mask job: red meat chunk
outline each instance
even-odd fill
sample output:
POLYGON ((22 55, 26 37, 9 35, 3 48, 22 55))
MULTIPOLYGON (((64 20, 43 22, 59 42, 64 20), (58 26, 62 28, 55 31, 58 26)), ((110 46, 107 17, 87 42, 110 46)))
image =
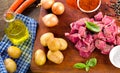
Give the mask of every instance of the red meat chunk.
POLYGON ((76 44, 75 46, 79 52, 80 56, 81 56, 85 58, 89 57, 92 52, 93 52, 95 48, 94 43, 88 44, 87 44, 81 40, 79 40, 76 44))
POLYGON ((95 43, 95 47, 98 49, 100 49, 102 54, 109 54, 110 51, 113 47, 113 45, 109 45, 104 41, 100 40, 96 40, 95 43))
POLYGON ((102 20, 102 22, 106 25, 112 22, 113 21, 115 21, 112 17, 105 15, 102 20))
POLYGON ((100 50, 102 54, 109 54, 109 53, 114 46, 119 45, 120 45, 120 36, 118 36, 118 35, 120 31, 120 30, 117 26, 115 22, 115 19, 111 18, 113 17, 107 16, 108 15, 103 16, 102 12, 99 12, 98 14, 93 17, 95 18, 82 18, 76 21, 71 23, 70 25, 71 29, 70 33, 65 33, 65 35, 68 39, 74 43, 76 48, 79 52, 80 56, 84 57, 85 58, 89 57, 90 55, 94 50, 96 48, 100 50), (92 32, 87 29, 85 25, 85 21, 87 21, 92 22, 96 24, 100 27, 101 31, 97 33, 92 32))
POLYGON ((82 26, 80 26, 78 32, 80 34, 79 38, 80 36, 81 38, 84 37, 84 39, 87 35, 86 30, 86 28, 82 26))
POLYGON ((106 39, 107 39, 107 42, 112 44, 116 45, 116 38, 115 38, 118 32, 118 31, 117 27, 115 23, 113 23, 105 26, 103 31, 106 39))
POLYGON ((65 33, 65 35, 69 40, 75 44, 76 43, 79 41, 79 34, 77 33, 73 34, 67 33, 65 33))
POLYGON ((98 39, 105 41, 106 41, 106 39, 102 31, 100 32, 93 35, 93 36, 95 40, 98 39))
POLYGON ((90 21, 90 19, 88 18, 82 18, 78 20, 74 23, 77 25, 82 26, 80 25, 84 26, 85 25, 85 21, 90 21))
POLYGON ((94 16, 95 20, 97 21, 101 21, 103 17, 103 16, 102 12, 99 12, 98 14, 94 16))

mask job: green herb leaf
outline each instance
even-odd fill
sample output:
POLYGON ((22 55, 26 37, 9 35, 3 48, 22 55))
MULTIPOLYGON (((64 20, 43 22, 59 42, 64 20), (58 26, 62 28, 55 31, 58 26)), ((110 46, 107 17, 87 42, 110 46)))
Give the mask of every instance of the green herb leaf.
POLYGON ((89 71, 90 67, 88 66, 86 66, 85 69, 87 72, 89 71))
POLYGON ((97 59, 95 58, 91 58, 90 60, 86 61, 86 65, 92 67, 94 67, 97 63, 97 59))
POLYGON ((82 69, 86 67, 87 66, 83 63, 76 63, 76 65, 75 63, 73 67, 75 68, 82 69))
POLYGON ((101 31, 99 26, 98 25, 91 22, 85 22, 87 28, 91 31, 96 32, 100 32, 101 31))
POLYGON ((89 61, 88 59, 86 62, 86 65, 88 65, 89 61))
POLYGON ((86 68, 84 69, 87 71, 91 70, 90 69, 90 67, 94 67, 97 63, 97 59, 96 58, 92 58, 88 60, 87 60, 85 64, 83 63, 78 63, 74 64, 74 66, 72 67, 80 69, 86 68))

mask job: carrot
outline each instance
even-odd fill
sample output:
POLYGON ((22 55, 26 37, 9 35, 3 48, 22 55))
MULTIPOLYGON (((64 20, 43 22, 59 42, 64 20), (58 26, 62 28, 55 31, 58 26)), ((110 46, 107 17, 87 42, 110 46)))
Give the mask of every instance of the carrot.
POLYGON ((10 11, 14 11, 13 12, 22 4, 24 0, 15 0, 8 10, 10 11))
POLYGON ((21 5, 20 6, 15 12, 16 13, 21 13, 29 6, 37 0, 27 0, 21 5))

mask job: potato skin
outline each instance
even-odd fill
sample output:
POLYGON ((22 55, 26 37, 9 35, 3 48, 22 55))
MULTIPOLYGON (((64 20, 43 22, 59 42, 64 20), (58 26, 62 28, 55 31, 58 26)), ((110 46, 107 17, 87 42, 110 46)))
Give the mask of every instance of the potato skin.
POLYGON ((56 38, 59 40, 60 44, 60 49, 58 50, 66 50, 68 45, 66 40, 65 40, 62 38, 56 38))
POLYGON ((41 0, 41 4, 44 9, 50 9, 54 3, 56 1, 54 0, 41 0))
POLYGON ((40 44, 41 42, 42 46, 47 46, 47 42, 50 41, 48 40, 54 38, 54 34, 50 32, 46 32, 48 33, 43 33, 45 34, 41 35, 40 40, 40 44))
POLYGON ((16 71, 17 67, 16 63, 14 62, 16 61, 11 60, 13 59, 8 58, 4 60, 4 62, 6 69, 9 73, 14 73, 16 71))
POLYGON ((9 46, 11 47, 8 47, 7 51, 9 56, 13 58, 15 58, 15 59, 20 57, 22 52, 20 49, 20 48, 13 46, 9 46))
POLYGON ((57 50, 59 51, 53 51, 49 50, 47 54, 47 58, 51 61, 57 64, 59 64, 63 62, 64 57, 61 51, 57 50))
POLYGON ((60 43, 58 39, 57 38, 53 38, 55 39, 51 39, 48 43, 48 46, 49 50, 54 51, 56 51, 60 49, 60 43))
POLYGON ((42 17, 42 20, 45 26, 48 27, 53 27, 58 25, 59 21, 58 17, 54 14, 50 13, 42 17))
POLYGON ((64 13, 65 9, 64 4, 60 2, 56 2, 52 5, 52 9, 51 7, 53 13, 57 15, 60 15, 64 13))
POLYGON ((44 51, 40 49, 38 49, 37 51, 36 49, 35 56, 35 63, 39 66, 44 65, 46 61, 46 56, 44 51))

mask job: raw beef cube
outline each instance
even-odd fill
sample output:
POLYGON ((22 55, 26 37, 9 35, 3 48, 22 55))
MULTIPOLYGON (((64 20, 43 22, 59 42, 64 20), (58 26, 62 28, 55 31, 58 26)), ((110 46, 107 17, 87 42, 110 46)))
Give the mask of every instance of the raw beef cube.
POLYGON ((90 22, 94 22, 95 21, 93 17, 92 19, 91 17, 90 22))
POLYGON ((84 37, 85 38, 87 34, 86 33, 86 28, 82 26, 80 26, 78 32, 80 35, 79 37, 84 37))
POLYGON ((90 45, 94 40, 92 35, 91 34, 87 34, 87 37, 82 39, 82 40, 85 44, 90 45))
POLYGON ((101 23, 97 24, 99 26, 101 31, 103 30, 104 26, 104 24, 99 24, 101 23))
POLYGON ((89 51, 92 53, 94 51, 95 47, 95 43, 93 42, 89 45, 91 46, 87 46, 89 47, 89 51))
POLYGON ((115 22, 116 21, 112 21, 111 23, 106 26, 110 26, 109 27, 111 30, 113 34, 111 35, 115 35, 118 34, 118 28, 115 22))
POLYGON ((114 46, 113 45, 109 45, 107 44, 105 48, 102 50, 101 51, 102 54, 109 54, 111 50, 114 46))
POLYGON ((94 21, 93 23, 99 26, 100 28, 101 31, 105 25, 100 21, 94 21))
POLYGON ((80 47, 86 47, 88 45, 84 44, 83 44, 82 40, 79 40, 75 45, 76 49, 79 50, 82 48, 80 47))
POLYGON ((106 39, 102 31, 93 35, 94 39, 94 40, 99 39, 105 41, 106 41, 106 39))
POLYGON ((89 45, 88 45, 81 40, 80 40, 76 43, 75 48, 76 46, 77 50, 79 50, 80 56, 84 57, 85 58, 89 57, 92 52, 93 52, 95 48, 94 43, 92 43, 89 45))
POLYGON ((116 40, 115 36, 110 36, 112 35, 106 37, 106 42, 108 42, 108 43, 116 45, 116 40))
POLYGON ((70 24, 71 30, 79 30, 80 25, 77 24, 73 22, 73 23, 70 24))
POLYGON ((71 42, 76 43, 79 41, 79 36, 78 38, 79 34, 77 33, 73 34, 67 33, 65 33, 65 35, 71 42))
POLYGON ((94 21, 95 24, 100 24, 104 25, 105 24, 101 21, 94 21))
POLYGON ((103 31, 105 36, 107 40, 106 41, 110 43, 115 45, 116 44, 116 40, 115 37, 118 31, 117 27, 115 26, 117 25, 111 25, 113 24, 109 25, 106 25, 103 31))
POLYGON ((79 50, 80 56, 81 56, 85 58, 89 57, 94 50, 95 48, 94 43, 92 43, 92 44, 86 47, 87 48, 81 47, 81 49, 79 50))
POLYGON ((103 17, 103 16, 102 12, 100 12, 94 16, 95 20, 97 21, 101 21, 103 17))
POLYGON ((78 33, 78 30, 74 29, 71 29, 70 32, 70 34, 78 33))
POLYGON ((102 18, 102 22, 106 25, 112 22, 113 21, 115 21, 112 17, 105 15, 103 19, 102 18))
POLYGON ((90 19, 88 18, 82 18, 78 20, 74 23, 77 25, 82 26, 80 25, 85 26, 85 21, 90 21, 90 19))
POLYGON ((109 45, 104 41, 100 40, 96 40, 95 43, 95 47, 98 49, 100 49, 102 54, 109 54, 110 51, 113 47, 113 45, 109 45))
POLYGON ((99 40, 99 39, 95 41, 95 47, 98 49, 103 50, 105 48, 106 44, 106 42, 102 40, 99 40))

